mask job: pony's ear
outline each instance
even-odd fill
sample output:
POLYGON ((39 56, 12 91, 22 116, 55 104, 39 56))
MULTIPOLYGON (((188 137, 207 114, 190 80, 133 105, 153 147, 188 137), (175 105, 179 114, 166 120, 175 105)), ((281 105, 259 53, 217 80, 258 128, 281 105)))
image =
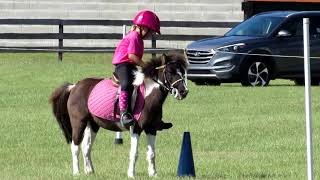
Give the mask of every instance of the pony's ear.
POLYGON ((164 52, 161 56, 161 64, 164 65, 166 64, 167 60, 167 56, 164 52))
POLYGON ((158 67, 154 68, 158 70, 158 69, 162 69, 165 68, 167 61, 167 55, 163 53, 160 57, 160 63, 162 64, 158 65, 158 67))

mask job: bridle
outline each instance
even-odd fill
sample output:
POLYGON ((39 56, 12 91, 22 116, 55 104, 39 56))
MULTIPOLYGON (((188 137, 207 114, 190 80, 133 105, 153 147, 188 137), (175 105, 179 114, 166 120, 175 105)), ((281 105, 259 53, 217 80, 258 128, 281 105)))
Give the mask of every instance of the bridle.
MULTIPOLYGON (((160 81, 162 80, 152 78, 152 80, 158 84, 162 87, 169 92, 170 92, 170 94, 176 98, 179 96, 179 92, 177 88, 174 87, 174 85, 181 81, 183 82, 187 90, 187 86, 186 82, 187 82, 186 78, 188 78, 185 76, 184 78, 181 72, 179 73, 180 77, 179 79, 171 83, 169 81, 166 74, 167 74, 166 67, 167 65, 175 63, 175 61, 173 61, 166 64, 155 68, 155 69, 160 70, 158 69, 163 69, 163 76, 164 82, 160 81)), ((184 74, 186 75, 186 73, 184 74)))

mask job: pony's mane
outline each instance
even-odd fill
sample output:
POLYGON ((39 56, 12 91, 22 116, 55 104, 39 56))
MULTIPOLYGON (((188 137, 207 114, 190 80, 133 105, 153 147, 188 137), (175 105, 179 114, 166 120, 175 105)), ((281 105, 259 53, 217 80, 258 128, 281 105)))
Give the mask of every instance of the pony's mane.
POLYGON ((170 52, 167 54, 163 54, 154 58, 151 58, 150 61, 148 61, 142 71, 146 78, 147 77, 154 77, 157 75, 158 71, 156 68, 160 67, 170 62, 174 62, 174 61, 180 64, 182 68, 186 70, 188 64, 184 54, 175 52, 170 52))

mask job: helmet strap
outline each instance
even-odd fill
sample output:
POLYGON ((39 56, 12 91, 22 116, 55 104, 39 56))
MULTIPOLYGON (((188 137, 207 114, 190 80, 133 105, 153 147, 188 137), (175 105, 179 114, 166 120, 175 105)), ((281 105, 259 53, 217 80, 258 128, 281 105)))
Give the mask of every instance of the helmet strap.
POLYGON ((140 26, 140 35, 143 40, 149 33, 150 31, 150 28, 146 27, 140 26), (149 29, 148 30, 144 36, 142 34, 142 30, 143 32, 142 27, 145 28, 149 29))
POLYGON ((140 35, 143 40, 144 36, 142 34, 142 30, 141 25, 139 29, 140 29, 140 35))
POLYGON ((131 26, 130 31, 135 31, 137 27, 138 26, 135 25, 131 26))

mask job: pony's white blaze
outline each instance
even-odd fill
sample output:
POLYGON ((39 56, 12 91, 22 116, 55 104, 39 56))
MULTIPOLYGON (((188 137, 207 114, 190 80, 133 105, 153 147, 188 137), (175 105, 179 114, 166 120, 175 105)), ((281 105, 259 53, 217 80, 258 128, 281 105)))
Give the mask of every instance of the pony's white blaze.
POLYGON ((81 144, 83 157, 84 163, 84 170, 86 174, 88 174, 94 172, 94 169, 92 164, 91 155, 92 146, 96 136, 96 133, 93 132, 90 124, 88 123, 86 128, 84 132, 84 136, 81 144))
POLYGON ((136 161, 138 157, 138 145, 139 135, 135 133, 132 133, 131 136, 131 147, 129 155, 129 166, 127 174, 129 178, 134 178, 135 172, 135 167, 136 161))
POLYGON ((185 90, 188 90, 187 85, 187 76, 186 78, 187 75, 185 70, 185 77, 183 77, 183 75, 181 71, 179 69, 177 72, 179 76, 180 76, 183 81, 183 83, 185 90))
MULTIPOLYGON (((183 85, 186 91, 188 90, 186 82, 187 81, 186 77, 183 77, 183 75, 181 71, 179 70, 181 69, 177 69, 177 73, 180 77, 180 79, 174 82, 171 86, 172 86, 177 83, 181 81, 183 82, 183 85)), ((179 91, 175 88, 173 88, 173 95, 176 99, 181 100, 182 98, 182 97, 179 91)))
POLYGON ((147 144, 148 142, 147 149, 147 158, 146 156, 148 163, 148 172, 149 176, 153 177, 158 175, 157 174, 155 164, 155 144, 156 136, 148 134, 147 135, 147 144))
POLYGON ((74 143, 72 140, 71 147, 72 156, 73 168, 73 175, 78 175, 80 174, 79 167, 79 158, 78 160, 79 152, 79 146, 74 144, 74 143))

